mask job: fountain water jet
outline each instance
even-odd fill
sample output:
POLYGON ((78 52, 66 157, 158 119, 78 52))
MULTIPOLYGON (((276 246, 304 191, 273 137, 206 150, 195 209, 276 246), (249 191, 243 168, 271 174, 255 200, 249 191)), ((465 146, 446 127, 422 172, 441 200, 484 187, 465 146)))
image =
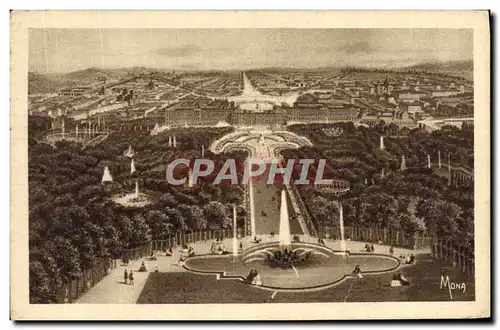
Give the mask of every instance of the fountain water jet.
MULTIPOLYGON (((255 236, 256 236, 256 227, 255 210, 254 199, 253 190, 253 186, 252 181, 250 178, 249 187, 249 192, 250 212, 250 222, 251 228, 250 230, 252 235, 255 236)), ((251 162, 250 165, 251 167, 251 162)))
POLYGON ((342 205, 339 201, 339 220, 340 226, 341 246, 341 250, 344 254, 346 251, 346 244, 344 234, 344 228, 343 209, 342 205))
POLYGON ((237 206, 233 205, 233 248, 233 256, 235 261, 238 254, 238 247, 237 228, 237 216, 236 207, 237 206))
POLYGON ((140 193, 139 192, 139 184, 137 179, 135 182, 135 197, 138 198, 140 193))
POLYGON ((288 210, 286 195, 286 191, 282 189, 281 196, 280 219, 280 225, 279 238, 280 248, 283 250, 289 250, 291 246, 290 229, 288 210))

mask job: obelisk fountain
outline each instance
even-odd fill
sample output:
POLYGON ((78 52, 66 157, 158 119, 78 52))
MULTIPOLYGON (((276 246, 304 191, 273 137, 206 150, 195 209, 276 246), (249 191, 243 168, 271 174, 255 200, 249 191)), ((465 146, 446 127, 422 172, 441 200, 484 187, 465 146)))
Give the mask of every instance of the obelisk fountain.
POLYGON ((405 159, 404 155, 402 155, 401 162, 401 168, 400 166, 401 171, 405 171, 407 168, 405 159))
POLYGON ((108 166, 105 166, 104 171, 101 182, 112 182, 113 180, 113 179, 110 173, 108 166))
POLYGON ((384 137, 382 136, 380 136, 380 150, 384 150, 385 148, 384 141, 384 137))
POLYGON ((440 168, 442 167, 441 160, 441 153, 439 149, 438 154, 438 167, 440 168))
POLYGON ((428 166, 427 166, 430 170, 431 166, 431 163, 430 154, 427 154, 427 160, 428 166))
POLYGON ((280 250, 286 250, 284 249, 290 250, 291 243, 290 232, 290 227, 287 202, 286 191, 282 189, 281 196, 280 219, 280 225, 279 238, 280 250))

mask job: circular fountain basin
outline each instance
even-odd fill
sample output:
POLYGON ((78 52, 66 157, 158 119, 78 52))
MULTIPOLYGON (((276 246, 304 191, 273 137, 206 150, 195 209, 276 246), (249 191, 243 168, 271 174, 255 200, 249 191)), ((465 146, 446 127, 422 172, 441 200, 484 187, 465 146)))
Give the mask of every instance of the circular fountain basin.
POLYGON ((258 271, 263 283, 261 287, 266 289, 294 291, 305 290, 315 290, 327 288, 337 284, 349 277, 355 266, 359 265, 364 274, 373 274, 392 271, 398 268, 400 264, 398 259, 387 255, 367 253, 355 253, 335 251, 323 245, 308 243, 292 243, 290 250, 294 251, 297 255, 303 257, 309 255, 307 260, 303 259, 299 262, 293 263, 290 266, 269 262, 278 250, 282 250, 278 243, 269 243, 256 246, 244 251, 236 260, 233 256, 218 256, 208 255, 192 257, 186 260, 185 268, 192 272, 216 275, 220 278, 243 280, 253 268, 258 271))
POLYGON ((122 194, 116 195, 111 198, 114 202, 122 205, 128 207, 143 207, 151 203, 152 203, 151 198, 147 195, 143 193, 140 193, 138 197, 135 193, 130 193, 128 194, 122 194))

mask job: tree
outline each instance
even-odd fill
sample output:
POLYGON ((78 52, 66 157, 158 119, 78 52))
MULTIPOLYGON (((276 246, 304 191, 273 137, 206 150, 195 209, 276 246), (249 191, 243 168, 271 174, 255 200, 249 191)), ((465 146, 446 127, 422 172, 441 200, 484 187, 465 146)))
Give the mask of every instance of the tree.
POLYGON ((32 304, 37 304, 54 303, 56 299, 55 293, 51 287, 51 279, 45 270, 43 263, 37 260, 30 260, 29 269, 29 280, 30 302, 32 304))
POLYGON ((228 214, 225 206, 220 202, 211 202, 203 207, 203 211, 205 216, 207 220, 208 226, 211 230, 212 229, 228 228, 231 224, 231 219, 228 214))
POLYGON ((142 245, 151 240, 151 232, 150 228, 147 223, 146 220, 142 214, 136 214, 132 219, 132 228, 133 228, 131 240, 129 247, 136 247, 142 245))
POLYGON ((154 239, 163 239, 168 236, 171 232, 173 225, 169 220, 169 217, 164 213, 160 211, 156 210, 152 210, 147 212, 146 216, 146 220, 148 224, 151 229, 152 237, 154 239))
POLYGON ((450 238, 454 236, 458 229, 458 225, 457 220, 462 213, 461 209, 456 203, 430 198, 429 199, 425 199, 420 202, 417 208, 417 215, 423 217, 427 227, 439 237, 446 238, 450 238))
POLYGON ((196 205, 187 205, 185 206, 184 207, 184 212, 188 227, 192 229, 193 230, 198 230, 196 231, 205 230, 207 227, 207 220, 204 216, 204 210, 200 207, 196 205))

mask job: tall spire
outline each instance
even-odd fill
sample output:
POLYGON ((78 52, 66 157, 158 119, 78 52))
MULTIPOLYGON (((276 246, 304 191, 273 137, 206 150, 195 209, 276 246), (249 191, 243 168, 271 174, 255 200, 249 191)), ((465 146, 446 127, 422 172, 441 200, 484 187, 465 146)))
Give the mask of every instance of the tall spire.
POLYGON ((136 198, 139 197, 139 192, 140 194, 139 189, 139 184, 137 179, 135 182, 135 196, 136 198))
POLYGON ((175 134, 173 137, 173 147, 176 148, 177 146, 177 142, 175 134))
POLYGON ((380 149, 383 150, 385 149, 384 140, 384 136, 380 136, 380 149))
POLYGON ((441 153, 439 149, 438 152, 438 167, 440 168, 442 167, 441 160, 441 153))
POLYGON ((431 166, 431 163, 430 154, 427 154, 427 162, 428 164, 427 166, 430 170, 431 166))
POLYGON ((77 123, 75 130, 76 135, 76 139, 78 142, 79 138, 78 125, 77 123))
POLYGON ((169 142, 168 143, 169 147, 172 147, 173 143, 172 142, 172 136, 169 136, 169 142))

